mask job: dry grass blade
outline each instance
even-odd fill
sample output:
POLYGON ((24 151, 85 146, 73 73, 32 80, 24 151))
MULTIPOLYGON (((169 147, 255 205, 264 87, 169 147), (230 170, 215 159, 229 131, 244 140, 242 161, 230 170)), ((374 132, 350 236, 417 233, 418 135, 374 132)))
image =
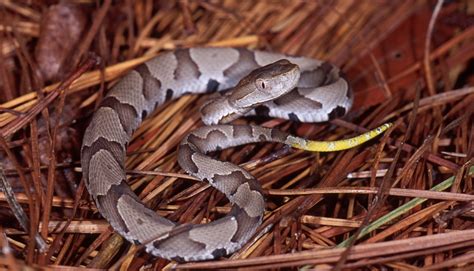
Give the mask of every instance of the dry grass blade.
MULTIPOLYGON (((333 263, 337 261, 342 253, 345 249, 340 248, 338 249, 329 249, 314 251, 309 251, 283 255, 277 255, 244 260, 233 260, 223 261, 216 263, 194 263, 178 265, 176 268, 181 269, 201 269, 240 268, 251 267, 257 269, 267 269, 271 268, 296 266, 306 264, 312 264, 333 263)), ((472 243, 474 237, 465 235, 461 232, 451 232, 430 236, 416 237, 403 240, 391 241, 374 244, 368 244, 358 245, 353 247, 353 252, 348 259, 353 260, 368 259, 387 256, 416 251, 436 244, 432 247, 447 247, 453 244, 459 244, 465 247, 469 247, 472 243)), ((474 234, 474 230, 467 230, 465 234, 469 233, 474 234)))
POLYGON ((35 117, 45 108, 60 95, 60 93, 65 91, 72 83, 75 80, 87 70, 96 65, 98 60, 90 58, 87 63, 86 63, 65 81, 61 84, 53 91, 50 93, 42 100, 23 116, 22 116, 15 121, 0 129, 0 135, 4 137, 10 136, 16 132, 27 124, 35 117))
MULTIPOLYGON (((11 186, 7 180, 4 174, 3 167, 4 166, 0 165, 0 189, 4 194, 7 201, 14 215, 23 229, 23 230, 27 232, 31 231, 29 227, 30 223, 26 213, 25 213, 14 194, 13 190, 11 186)), ((43 238, 36 232, 35 235, 36 244, 39 250, 43 252, 47 250, 47 245, 43 238)))
POLYGON ((423 60, 424 66, 424 70, 427 83, 428 90, 430 95, 435 95, 436 91, 435 90, 433 79, 432 71, 430 61, 430 53, 431 41, 433 33, 435 23, 440 11, 443 4, 444 0, 438 0, 429 23, 426 38, 425 46, 424 61, 423 60))
MULTIPOLYGON (((290 196, 316 194, 316 193, 323 194, 377 194, 377 189, 373 187, 365 187, 351 188, 345 187, 331 188, 327 188, 311 189, 288 189, 282 190, 272 189, 265 192, 269 195, 290 196)), ((470 201, 474 200, 474 196, 461 193, 443 192, 436 192, 423 190, 409 189, 402 189, 392 188, 387 191, 387 195, 393 196, 406 197, 417 197, 429 199, 445 200, 456 201, 470 201)))

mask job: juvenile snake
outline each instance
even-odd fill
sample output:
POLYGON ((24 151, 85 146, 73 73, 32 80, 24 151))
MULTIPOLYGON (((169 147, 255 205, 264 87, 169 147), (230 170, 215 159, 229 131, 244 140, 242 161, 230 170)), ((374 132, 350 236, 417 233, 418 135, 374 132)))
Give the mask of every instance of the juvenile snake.
POLYGON ((337 68, 328 63, 313 59, 239 48, 190 48, 164 53, 132 70, 110 90, 95 113, 84 135, 81 153, 83 174, 88 190, 101 214, 106 218, 115 230, 131 242, 145 246, 146 251, 156 256, 179 261, 192 261, 212 259, 233 253, 251 238, 262 221, 265 205, 260 186, 253 176, 243 169, 231 163, 218 161, 206 155, 207 152, 249 143, 267 141, 280 142, 297 148, 315 151, 335 151, 354 147, 374 137, 387 129, 388 124, 355 138, 330 142, 318 142, 292 136, 278 130, 253 126, 220 125, 204 126, 188 134, 179 145, 178 161, 182 168, 190 174, 208 182, 227 196, 232 204, 232 210, 227 216, 207 224, 197 225, 179 225, 157 214, 143 204, 127 185, 124 164, 127 145, 143 118, 165 102, 179 97, 187 93, 198 93, 219 91, 235 87, 233 93, 226 93, 202 107, 204 123, 209 124, 228 122, 242 115, 257 114, 306 122, 320 122, 344 115, 352 105, 352 94, 349 86, 337 68))

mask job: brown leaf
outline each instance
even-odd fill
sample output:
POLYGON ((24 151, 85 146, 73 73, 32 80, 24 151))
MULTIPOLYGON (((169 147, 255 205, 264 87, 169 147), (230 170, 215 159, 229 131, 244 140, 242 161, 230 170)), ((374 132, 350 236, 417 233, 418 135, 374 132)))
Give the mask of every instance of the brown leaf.
POLYGON ((41 24, 39 41, 35 49, 35 57, 43 76, 45 80, 54 80, 62 77, 73 65, 66 65, 66 60, 70 58, 78 44, 82 33, 86 25, 86 17, 83 10, 77 5, 68 3, 61 3, 57 5, 51 6, 43 16, 41 24))

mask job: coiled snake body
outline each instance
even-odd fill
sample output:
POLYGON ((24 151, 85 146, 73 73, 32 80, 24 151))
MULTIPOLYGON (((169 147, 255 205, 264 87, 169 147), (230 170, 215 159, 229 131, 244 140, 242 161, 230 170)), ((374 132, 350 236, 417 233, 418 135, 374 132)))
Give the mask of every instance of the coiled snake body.
POLYGON ((232 253, 248 241, 261 223, 264 211, 264 200, 258 183, 251 174, 234 164, 219 161, 205 155, 207 152, 254 142, 273 141, 312 151, 333 151, 350 148, 371 139, 385 130, 388 124, 353 139, 330 142, 315 142, 292 136, 278 130, 254 126, 216 125, 199 128, 186 136, 179 146, 178 163, 190 174, 208 182, 227 196, 232 204, 232 210, 227 216, 207 224, 197 225, 179 225, 157 214, 143 204, 127 185, 124 167, 126 148, 134 130, 138 127, 143 118, 165 102, 188 93, 198 93, 223 90, 235 87, 234 92, 222 95, 202 108, 204 123, 209 124, 228 122, 241 115, 257 113, 270 116, 306 122, 319 122, 343 115, 349 110, 352 102, 352 95, 347 81, 341 77, 338 69, 330 64, 313 59, 238 48, 190 48, 164 53, 132 70, 109 92, 94 115, 84 135, 81 155, 83 174, 87 187, 99 210, 117 232, 135 244, 143 244, 148 252, 156 256, 181 261, 207 260, 232 253))

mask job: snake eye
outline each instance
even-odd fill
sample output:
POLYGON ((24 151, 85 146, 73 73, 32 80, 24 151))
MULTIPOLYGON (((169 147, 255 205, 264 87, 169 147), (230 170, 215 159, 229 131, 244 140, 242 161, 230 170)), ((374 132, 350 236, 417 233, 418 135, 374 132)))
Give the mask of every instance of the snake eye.
POLYGON ((257 87, 258 88, 262 90, 265 90, 267 88, 267 84, 266 84, 265 80, 261 79, 257 79, 256 83, 257 87))

